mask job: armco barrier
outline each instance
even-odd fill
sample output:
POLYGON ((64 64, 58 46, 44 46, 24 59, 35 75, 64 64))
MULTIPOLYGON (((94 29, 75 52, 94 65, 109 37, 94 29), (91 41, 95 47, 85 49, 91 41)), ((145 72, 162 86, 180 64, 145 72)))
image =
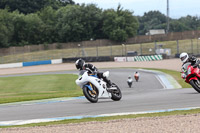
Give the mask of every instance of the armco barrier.
POLYGON ((63 63, 63 60, 61 59, 53 59, 55 60, 51 60, 51 64, 59 64, 63 63))
POLYGON ((53 59, 55 60, 50 60, 40 61, 26 62, 15 63, 5 64, 0 64, 0 69, 3 68, 10 68, 23 67, 30 66, 39 65, 54 64, 58 64, 63 63, 62 59, 53 59))
POLYGON ((117 62, 127 62, 142 61, 149 61, 162 60, 163 59, 162 55, 151 55, 147 56, 141 56, 127 57, 114 57, 114 61, 117 62))
POLYGON ((62 59, 56 59, 52 60, 48 60, 40 61, 26 62, 23 62, 23 66, 29 66, 40 65, 53 64, 59 64, 63 62, 62 59))
POLYGON ((21 67, 23 66, 22 63, 12 63, 8 64, 0 64, 0 69, 3 68, 8 68, 21 67))
POLYGON ((39 61, 27 62, 23 62, 23 66, 29 66, 40 65, 51 64, 51 60, 46 60, 44 61, 39 61))

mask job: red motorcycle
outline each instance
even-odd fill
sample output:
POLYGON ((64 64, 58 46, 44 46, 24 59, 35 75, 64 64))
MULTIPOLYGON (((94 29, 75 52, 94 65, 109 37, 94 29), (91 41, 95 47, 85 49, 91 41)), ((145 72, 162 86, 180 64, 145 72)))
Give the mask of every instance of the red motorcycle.
POLYGON ((137 72, 135 72, 134 77, 136 81, 137 83, 139 79, 139 73, 137 72))
POLYGON ((182 78, 186 80, 184 81, 189 84, 199 93, 200 93, 200 69, 198 67, 194 67, 190 64, 192 63, 187 63, 183 65, 182 68, 182 73, 181 71, 182 75, 182 78))

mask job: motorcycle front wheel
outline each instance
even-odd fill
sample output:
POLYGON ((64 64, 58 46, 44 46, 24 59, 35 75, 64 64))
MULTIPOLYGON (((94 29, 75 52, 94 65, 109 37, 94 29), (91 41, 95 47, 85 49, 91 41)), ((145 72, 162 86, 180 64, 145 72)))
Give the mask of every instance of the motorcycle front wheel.
POLYGON ((190 84, 198 93, 200 93, 200 82, 197 80, 192 80, 191 79, 190 84))
POLYGON ((130 89, 132 85, 132 83, 129 83, 128 84, 130 89))
POLYGON ((83 93, 87 99, 88 100, 92 103, 96 103, 98 100, 98 93, 95 89, 94 91, 96 92, 91 91, 87 86, 84 86, 83 89, 83 93))
POLYGON ((113 83, 112 82, 112 86, 118 88, 116 90, 112 90, 111 95, 112 95, 111 99, 115 101, 119 101, 122 97, 122 95, 121 91, 117 85, 113 83))

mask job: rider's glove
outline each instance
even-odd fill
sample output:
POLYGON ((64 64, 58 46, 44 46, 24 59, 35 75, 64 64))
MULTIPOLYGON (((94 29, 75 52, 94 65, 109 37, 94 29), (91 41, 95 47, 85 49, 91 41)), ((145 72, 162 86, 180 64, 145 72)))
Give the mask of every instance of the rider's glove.
POLYGON ((197 60, 195 64, 194 63, 193 68, 195 68, 200 64, 200 60, 197 60))
POLYGON ((94 71, 93 70, 92 75, 97 75, 97 73, 98 72, 94 71))
POLYGON ((93 73, 95 75, 97 75, 97 70, 94 70, 93 73))
POLYGON ((196 61, 198 59, 194 56, 191 56, 190 59, 192 61, 196 61))
POLYGON ((181 76, 184 80, 186 78, 186 74, 182 73, 181 76))

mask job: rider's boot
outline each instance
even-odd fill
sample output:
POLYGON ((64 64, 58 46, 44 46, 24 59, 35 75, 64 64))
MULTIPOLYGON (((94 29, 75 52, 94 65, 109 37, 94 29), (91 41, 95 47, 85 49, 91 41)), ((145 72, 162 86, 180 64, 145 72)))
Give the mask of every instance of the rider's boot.
POLYGON ((111 92, 111 89, 112 85, 111 81, 106 78, 104 78, 104 80, 107 84, 107 91, 110 92, 111 92))
POLYGON ((111 81, 109 80, 105 77, 103 77, 103 79, 107 84, 107 88, 110 88, 112 85, 111 81))
POLYGON ((106 83, 107 87, 107 91, 110 92, 111 92, 112 84, 110 80, 108 79, 109 73, 110 72, 103 72, 105 73, 101 73, 103 74, 101 75, 103 79, 106 83))
POLYGON ((105 83, 107 83, 107 87, 110 88, 112 87, 112 84, 110 80, 109 80, 105 83))

